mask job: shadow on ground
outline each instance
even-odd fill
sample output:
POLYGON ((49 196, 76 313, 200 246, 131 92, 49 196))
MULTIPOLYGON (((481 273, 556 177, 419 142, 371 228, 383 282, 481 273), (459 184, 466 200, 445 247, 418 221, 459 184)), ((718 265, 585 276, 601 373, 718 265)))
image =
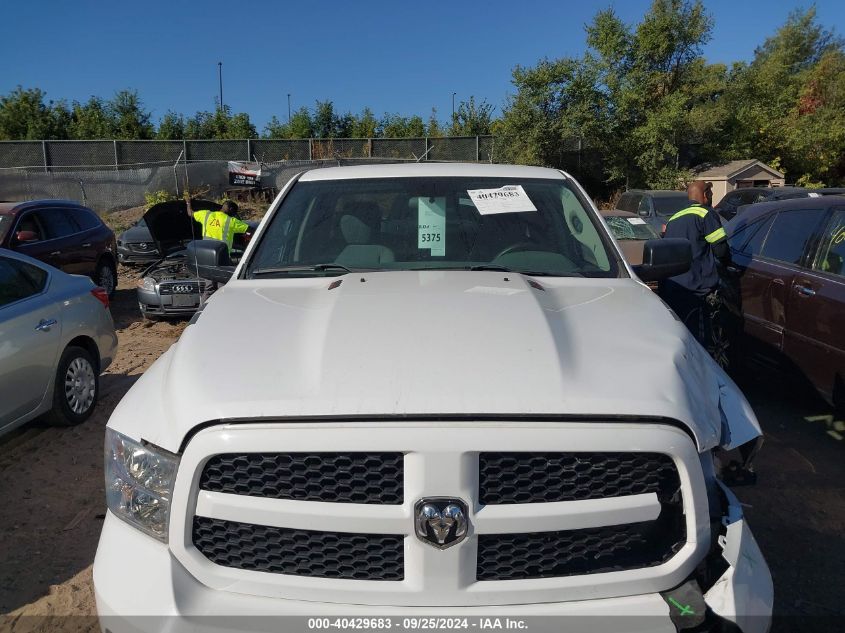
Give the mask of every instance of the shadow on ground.
POLYGON ((800 631, 828 631, 833 617, 845 624, 845 607, 842 603, 843 572, 845 565, 845 444, 840 432, 845 424, 845 414, 836 412, 795 376, 764 372, 740 378, 740 384, 758 416, 765 434, 765 442, 757 460, 758 484, 734 490, 743 502, 751 526, 773 574, 776 618, 772 631, 778 633, 800 631))

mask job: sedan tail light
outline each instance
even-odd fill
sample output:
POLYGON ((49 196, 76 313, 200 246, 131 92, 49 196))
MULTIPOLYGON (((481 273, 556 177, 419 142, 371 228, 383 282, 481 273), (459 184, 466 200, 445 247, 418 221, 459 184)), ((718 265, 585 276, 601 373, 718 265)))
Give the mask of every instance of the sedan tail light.
POLYGON ((93 296, 103 304, 106 309, 108 309, 110 301, 107 291, 101 287, 96 287, 90 291, 93 296))

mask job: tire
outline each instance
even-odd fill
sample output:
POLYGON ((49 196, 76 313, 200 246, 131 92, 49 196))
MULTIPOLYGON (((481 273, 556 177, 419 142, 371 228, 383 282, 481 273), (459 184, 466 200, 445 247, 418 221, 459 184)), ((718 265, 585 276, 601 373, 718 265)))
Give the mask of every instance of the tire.
POLYGON ((103 287, 111 299, 114 295, 117 287, 117 273, 115 265, 109 259, 103 258, 98 262, 93 281, 99 286, 103 287))
POLYGON ((97 365, 91 354, 82 347, 70 346, 64 350, 58 364, 55 378, 52 409, 48 415, 48 421, 57 426, 72 426, 80 424, 89 418, 96 406, 99 394, 99 387, 97 365))

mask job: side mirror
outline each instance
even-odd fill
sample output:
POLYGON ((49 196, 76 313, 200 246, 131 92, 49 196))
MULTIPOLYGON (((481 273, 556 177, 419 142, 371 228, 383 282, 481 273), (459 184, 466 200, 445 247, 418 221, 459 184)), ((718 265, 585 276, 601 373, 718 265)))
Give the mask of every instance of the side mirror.
POLYGON ((25 243, 38 241, 38 235, 34 231, 26 230, 21 230, 16 233, 16 239, 18 243, 25 243))
POLYGON ((650 215, 650 210, 647 208, 643 208, 639 207, 637 212, 639 216, 644 217, 649 217, 650 215))
POLYGON ((646 241, 643 247, 643 263, 632 268, 643 282, 656 281, 682 274, 689 270, 692 262, 692 251, 690 242, 686 239, 676 238, 665 238, 646 241))
POLYGON ((220 283, 228 282, 235 270, 225 243, 217 240, 197 240, 187 243, 185 250, 186 264, 191 273, 199 277, 220 283))

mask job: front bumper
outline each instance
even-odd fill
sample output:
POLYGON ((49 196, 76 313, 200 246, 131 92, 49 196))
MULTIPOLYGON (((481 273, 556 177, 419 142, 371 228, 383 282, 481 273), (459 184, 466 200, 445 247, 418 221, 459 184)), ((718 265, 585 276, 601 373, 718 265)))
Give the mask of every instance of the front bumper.
POLYGON ((191 316, 201 307, 201 298, 199 293, 193 293, 182 295, 162 295, 155 291, 146 290, 139 287, 137 290, 137 295, 141 312, 146 315, 155 316, 191 316), (190 298, 190 305, 174 305, 174 297, 190 298))
MULTIPOLYGON (((615 598, 523 605, 472 607, 396 607, 314 602, 253 596, 209 588, 196 580, 171 553, 168 546, 152 539, 108 513, 100 540, 93 571, 97 606, 102 628, 111 632, 227 630, 257 631, 308 630, 308 617, 391 617, 391 629, 420 628, 405 620, 427 616, 468 618, 468 629, 484 629, 484 619, 501 618, 504 626, 504 618, 532 618, 522 628, 533 631, 585 630, 610 633, 673 633, 678 630, 671 618, 671 607, 659 592, 615 598)), ((723 545, 723 556, 730 566, 705 595, 713 631, 723 631, 726 623, 735 622, 743 633, 764 633, 769 630, 773 600, 772 582, 768 568, 744 520, 740 518, 729 523, 723 545)))

